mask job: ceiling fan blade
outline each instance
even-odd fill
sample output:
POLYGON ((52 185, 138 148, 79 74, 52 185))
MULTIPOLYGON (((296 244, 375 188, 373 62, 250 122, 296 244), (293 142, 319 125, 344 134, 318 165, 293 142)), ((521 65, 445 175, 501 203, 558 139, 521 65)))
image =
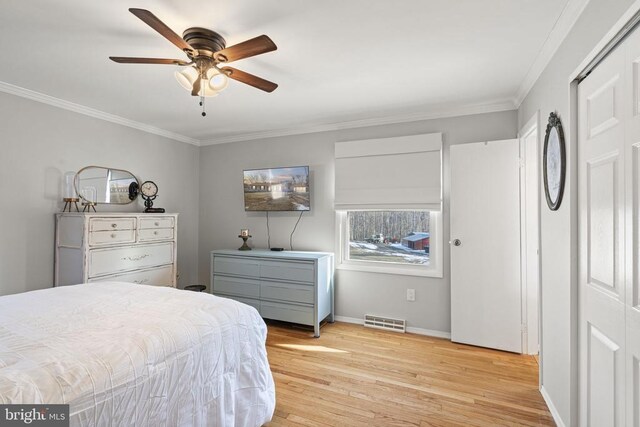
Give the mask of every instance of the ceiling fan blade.
POLYGON ((272 92, 279 86, 274 83, 253 75, 231 67, 223 67, 221 70, 230 78, 241 82, 257 88, 267 92, 272 92))
POLYGON ((202 78, 200 75, 193 84, 193 86, 191 94, 193 96, 199 96, 200 94, 201 86, 201 82, 202 78))
POLYGON ((193 47, 192 47, 158 18, 149 11, 144 9, 130 8, 129 11, 148 25, 183 51, 194 51, 193 47))
POLYGON ((215 58, 223 62, 230 62, 276 50, 278 48, 273 41, 266 35, 262 35, 257 37, 224 49, 215 53, 215 58))
POLYGON ((123 57, 115 57, 111 56, 110 59, 115 62, 120 63, 143 64, 156 64, 179 65, 186 65, 189 63, 183 60, 173 59, 151 58, 123 57))

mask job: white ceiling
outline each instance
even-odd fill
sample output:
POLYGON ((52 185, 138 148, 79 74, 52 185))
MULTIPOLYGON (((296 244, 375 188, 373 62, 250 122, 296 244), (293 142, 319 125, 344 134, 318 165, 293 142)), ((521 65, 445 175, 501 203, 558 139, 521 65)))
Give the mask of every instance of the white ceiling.
POLYGON ((516 106, 519 91, 545 50, 549 56, 548 41, 568 0, 346 0, 210 0, 170 1, 2 0, 0 18, 0 81, 206 143, 241 138, 247 134, 288 132, 330 124, 480 108, 505 109, 516 106), (128 7, 147 8, 179 34, 187 27, 202 26, 221 33, 229 46, 265 33, 279 46, 274 52, 236 62, 231 65, 279 84, 278 90, 269 94, 232 80, 221 96, 207 99, 207 118, 202 118, 197 101, 174 79, 175 66, 115 64, 107 56, 160 57, 186 59, 183 53, 129 12, 128 7))

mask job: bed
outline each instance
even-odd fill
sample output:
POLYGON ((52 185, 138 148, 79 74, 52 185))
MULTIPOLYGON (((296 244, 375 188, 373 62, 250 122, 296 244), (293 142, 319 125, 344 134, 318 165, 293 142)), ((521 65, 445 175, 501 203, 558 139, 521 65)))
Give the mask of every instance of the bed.
POLYGON ((0 297, 0 403, 69 404, 71 426, 259 426, 271 419, 275 405, 275 389, 265 350, 266 326, 256 310, 244 304, 207 294, 168 288, 116 282, 103 282, 81 285, 60 287, 0 297))

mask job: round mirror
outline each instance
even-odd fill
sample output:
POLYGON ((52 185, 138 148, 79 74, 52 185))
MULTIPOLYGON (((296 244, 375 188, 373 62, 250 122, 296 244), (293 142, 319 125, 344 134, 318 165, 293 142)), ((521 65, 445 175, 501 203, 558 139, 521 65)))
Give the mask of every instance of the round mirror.
POLYGON ((77 194, 85 201, 97 204, 129 204, 137 198, 139 184, 136 178, 131 172, 124 170, 94 166, 90 166, 84 168, 77 172, 74 182, 77 194))

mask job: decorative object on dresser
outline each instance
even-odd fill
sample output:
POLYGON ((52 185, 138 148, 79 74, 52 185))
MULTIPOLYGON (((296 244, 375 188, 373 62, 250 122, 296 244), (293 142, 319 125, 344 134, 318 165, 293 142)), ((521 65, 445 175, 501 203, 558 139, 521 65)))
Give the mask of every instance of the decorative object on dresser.
POLYGON ((238 250, 242 251, 246 251, 253 250, 247 245, 247 240, 252 237, 249 233, 249 229, 241 229, 241 233, 237 236, 243 240, 243 244, 242 245, 238 250))
POLYGON ((334 292, 333 288, 334 266, 334 257, 333 253, 315 252, 274 252, 263 250, 240 253, 236 250, 216 250, 211 252, 211 281, 213 294, 233 299, 254 307, 264 318, 314 326, 314 337, 320 337, 320 323, 327 318, 331 323, 334 319, 334 292))
POLYGON ((105 281, 119 281, 162 286, 176 286, 177 272, 176 264, 177 244, 177 214, 158 214, 153 216, 135 213, 61 213, 56 215, 55 280, 53 285, 58 286, 105 281))
POLYGON ((140 185, 140 190, 142 197, 145 201, 144 203, 146 208, 144 211, 146 213, 164 213, 166 209, 162 208, 153 208, 153 200, 155 200, 157 196, 158 190, 158 186, 152 181, 146 181, 140 185))
POLYGON ((79 170, 76 174, 74 180, 75 191, 78 196, 85 201, 94 205, 101 204, 129 204, 137 198, 138 182, 136 178, 131 172, 124 170, 112 168, 96 166, 89 166, 79 170))
POLYGON ((76 172, 65 172, 63 180, 63 200, 65 203, 63 210, 64 213, 65 211, 72 212, 72 207, 75 206, 76 213, 80 211, 77 204, 80 201, 76 192, 74 183, 76 172))
POLYGON ((90 213, 92 209, 94 211, 92 212, 97 212, 95 207, 97 203, 88 201, 84 201, 86 202, 82 202, 83 209, 82 212, 86 212, 90 213))
POLYGON ((80 200, 77 198, 62 198, 65 203, 65 204, 63 208, 63 212, 67 211, 68 208, 68 212, 72 212, 72 207, 75 207, 76 212, 79 212, 79 209, 77 203, 80 200))

